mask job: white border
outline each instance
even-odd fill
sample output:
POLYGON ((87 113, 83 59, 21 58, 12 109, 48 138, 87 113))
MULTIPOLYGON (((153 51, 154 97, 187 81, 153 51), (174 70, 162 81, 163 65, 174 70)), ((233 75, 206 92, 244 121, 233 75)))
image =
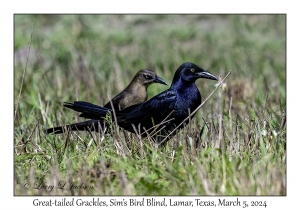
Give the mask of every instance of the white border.
MULTIPOLYGON (((13 13, 149 13, 246 13, 287 13, 287 131, 287 158, 288 162, 287 173, 287 197, 249 197, 244 196, 239 199, 250 201, 253 200, 265 200, 268 204, 267 209, 284 208, 290 206, 294 209, 299 209, 299 200, 298 195, 300 186, 299 183, 299 145, 300 139, 297 132, 300 124, 298 120, 300 103, 299 102, 299 82, 297 82, 299 76, 299 41, 300 37, 299 30, 299 22, 300 18, 297 5, 286 1, 259 1, 255 0, 244 2, 236 1, 171 1, 165 2, 155 0, 151 1, 104 1, 91 1, 87 0, 80 2, 55 0, 49 1, 15 1, 3 1, 1 12, 1 36, 0 40, 1 44, 1 80, 0 84, 1 96, 1 130, 3 133, 1 136, 1 180, 0 184, 1 192, 1 206, 12 208, 13 207, 22 207, 19 209, 24 209, 24 207, 33 207, 32 202, 37 198, 45 200, 51 198, 49 197, 13 197, 13 106, 13 13)), ((209 200, 211 199, 215 200, 219 198, 233 199, 236 197, 199 197, 202 199, 209 200)), ((195 197, 174 197, 174 199, 189 200, 195 197)), ((50 197, 53 199, 61 199, 64 197, 50 197)), ((104 199, 111 199, 104 197, 100 197, 104 199)), ((86 199, 93 197, 84 197, 86 199)), ((133 207, 124 207, 130 209, 133 207)), ((71 207, 74 208, 82 208, 80 207, 71 207)))

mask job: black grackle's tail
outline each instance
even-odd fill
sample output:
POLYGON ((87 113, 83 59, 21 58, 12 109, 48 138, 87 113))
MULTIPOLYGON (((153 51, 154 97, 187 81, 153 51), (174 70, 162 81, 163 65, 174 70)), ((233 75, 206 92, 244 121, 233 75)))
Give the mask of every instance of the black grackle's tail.
POLYGON ((48 134, 52 133, 57 134, 65 133, 69 131, 94 131, 98 132, 102 130, 104 133, 105 131, 105 124, 103 121, 97 120, 90 120, 84 122, 76 123, 68 125, 51 128, 47 129, 46 132, 48 134))

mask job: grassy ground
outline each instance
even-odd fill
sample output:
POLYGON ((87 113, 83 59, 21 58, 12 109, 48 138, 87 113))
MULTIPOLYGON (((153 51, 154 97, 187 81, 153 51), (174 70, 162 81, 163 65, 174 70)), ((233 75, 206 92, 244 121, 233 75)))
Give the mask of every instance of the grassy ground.
MULTIPOLYGON (((14 82, 14 181, 15 195, 286 195, 286 17, 282 15, 15 15, 14 42, 15 61, 14 82), (109 134, 78 132, 74 132, 67 135, 47 135, 42 131, 46 128, 82 120, 76 113, 62 107, 62 103, 80 100, 102 105, 119 92, 127 85, 138 70, 148 68, 155 70, 170 85, 176 68, 186 61, 194 62, 216 75, 223 77, 232 69, 231 74, 222 86, 197 113, 195 118, 171 140, 164 149, 158 149, 148 141, 122 131, 109 134), (26 72, 24 72, 32 32, 32 40, 26 72)), ((201 79, 196 82, 204 100, 214 89, 215 82, 201 79)), ((166 89, 168 87, 155 84, 148 89, 150 98, 166 89)))

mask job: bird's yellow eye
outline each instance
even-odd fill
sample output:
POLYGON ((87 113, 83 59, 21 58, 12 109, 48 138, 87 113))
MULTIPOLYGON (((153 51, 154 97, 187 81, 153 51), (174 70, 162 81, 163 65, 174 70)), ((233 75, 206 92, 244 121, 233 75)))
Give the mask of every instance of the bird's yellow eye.
POLYGON ((190 72, 194 72, 194 68, 189 69, 192 71, 190 72))

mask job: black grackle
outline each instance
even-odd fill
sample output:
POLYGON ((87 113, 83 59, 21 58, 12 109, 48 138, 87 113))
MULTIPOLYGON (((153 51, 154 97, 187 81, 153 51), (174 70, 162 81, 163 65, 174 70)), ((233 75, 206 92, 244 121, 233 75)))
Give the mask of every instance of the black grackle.
MULTIPOLYGON (((155 133, 161 129, 160 133, 166 135, 184 120, 192 112, 201 104, 201 95, 195 83, 196 79, 203 78, 217 80, 217 77, 195 64, 188 62, 181 65, 177 70, 175 74, 171 85, 169 89, 157 95, 151 99, 141 104, 128 107, 120 111, 115 111, 118 125, 126 130, 135 133, 140 130, 143 136, 155 133), (147 129, 147 133, 143 132, 147 129)), ((76 111, 81 112, 80 117, 83 117, 96 120, 102 119, 108 112, 113 110, 104 107, 98 106, 87 102, 77 101, 73 103, 66 103, 63 105, 76 111)), ((185 125, 183 124, 180 128, 181 128, 185 125)), ((157 142, 161 141, 156 139, 157 142)))

